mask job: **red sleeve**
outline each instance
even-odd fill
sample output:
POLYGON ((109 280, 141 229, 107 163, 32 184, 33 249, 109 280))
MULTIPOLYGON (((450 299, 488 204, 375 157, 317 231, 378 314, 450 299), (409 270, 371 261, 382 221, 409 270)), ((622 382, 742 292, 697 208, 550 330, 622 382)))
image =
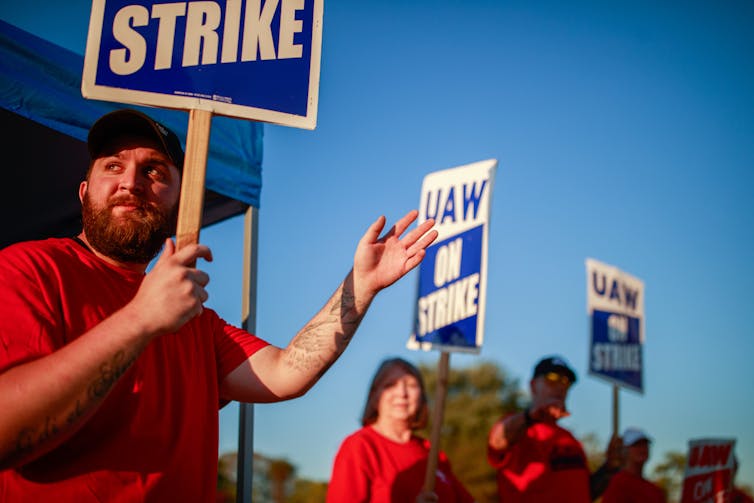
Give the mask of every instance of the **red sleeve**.
MULTIPOLYGON (((497 470, 504 466, 507 462, 507 458, 510 451, 510 445, 508 449, 501 450, 495 449, 490 446, 488 441, 487 446, 487 458, 490 465, 497 470)), ((506 414, 497 421, 502 420, 508 417, 513 414, 506 414)))
POLYGON ((57 309, 62 302, 59 296, 59 288, 55 283, 56 277, 53 271, 40 272, 46 263, 38 257, 28 255, 17 245, 6 248, 0 256, 0 372, 14 366, 50 354, 65 344, 63 321, 57 309))
POLYGON ((368 458, 363 440, 355 434, 345 439, 335 457, 330 481, 328 486, 326 503, 364 503, 370 501, 370 481, 372 477, 365 462, 368 458))
POLYGON ((754 499, 753 499, 747 494, 738 488, 734 487, 733 491, 731 495, 731 503, 754 503, 754 499))
POLYGON ((619 503, 627 501, 623 495, 626 490, 622 483, 622 474, 619 472, 611 478, 607 488, 602 496, 601 503, 619 503))
POLYGON ((213 318, 213 333, 215 337, 216 356, 217 360, 218 382, 222 382, 228 375, 252 355, 259 350, 269 345, 269 343, 251 334, 244 330, 229 324, 221 318, 212 310, 207 310, 210 311, 213 318))

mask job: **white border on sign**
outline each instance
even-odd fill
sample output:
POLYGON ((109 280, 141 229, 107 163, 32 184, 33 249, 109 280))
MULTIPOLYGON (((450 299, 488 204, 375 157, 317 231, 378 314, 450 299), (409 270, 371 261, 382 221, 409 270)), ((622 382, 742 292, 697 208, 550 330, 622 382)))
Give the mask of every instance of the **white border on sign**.
MULTIPOLYGON (((489 194, 485 203, 486 215, 482 235, 482 253, 480 264, 479 300, 477 314, 477 321, 476 346, 472 347, 459 346, 428 342, 420 342, 416 340, 416 334, 412 333, 406 344, 407 349, 429 351, 435 349, 445 352, 453 352, 479 354, 483 344, 486 307, 486 301, 488 274, 489 236, 492 205, 492 197, 498 163, 498 159, 488 159, 429 173, 424 178, 421 188, 418 225, 427 220, 427 215, 422 211, 426 204, 425 193, 425 185, 428 178, 433 178, 439 175, 453 178, 454 174, 460 171, 467 173, 471 170, 485 174, 489 184, 489 194)), ((436 225, 435 229, 439 232, 437 241, 443 240, 463 230, 455 227, 436 225)))
MULTIPOLYGON (((624 381, 619 380, 607 375, 595 372, 591 370, 591 361, 587 373, 592 376, 600 379, 608 383, 631 391, 639 394, 644 396, 644 390, 641 388, 632 385, 624 381)), ((643 345, 642 347, 642 365, 644 364, 643 345)), ((643 381, 644 375, 644 371, 642 366, 642 379, 643 381)), ((591 359, 591 351, 589 356, 591 359)), ((642 381, 642 387, 644 383, 642 381)))
POLYGON ((81 91, 84 98, 184 110, 194 109, 210 111, 214 114, 265 122, 311 130, 315 129, 317 120, 319 81, 320 77, 323 7, 323 0, 314 0, 313 13, 312 41, 307 109, 306 116, 290 114, 247 106, 235 105, 202 98, 149 92, 96 85, 97 64, 104 18, 104 9, 106 0, 93 0, 85 54, 81 91))
MULTIPOLYGON (((642 353, 642 364, 641 375, 643 388, 645 373, 645 344, 644 281, 616 267, 592 258, 585 258, 586 273, 587 307, 588 323, 591 331, 593 312, 597 309, 612 313, 640 317, 639 342, 642 353), (593 293, 590 285, 591 275, 595 271, 600 271, 612 278, 617 278, 632 285, 640 292, 639 305, 636 310, 621 309, 596 297, 593 293)), ((588 342, 589 369, 588 374, 614 385, 642 394, 644 390, 629 383, 605 374, 593 371, 591 363, 592 353, 592 334, 588 342)))
POLYGON ((602 262, 592 258, 585 259, 586 271, 587 307, 587 314, 591 317, 594 310, 597 309, 613 313, 639 317, 641 320, 640 333, 640 341, 643 345, 645 341, 645 290, 644 281, 614 266, 602 262), (611 278, 617 278, 629 284, 640 292, 637 309, 633 310, 618 307, 594 295, 590 286, 591 274, 596 270, 601 271, 611 278))

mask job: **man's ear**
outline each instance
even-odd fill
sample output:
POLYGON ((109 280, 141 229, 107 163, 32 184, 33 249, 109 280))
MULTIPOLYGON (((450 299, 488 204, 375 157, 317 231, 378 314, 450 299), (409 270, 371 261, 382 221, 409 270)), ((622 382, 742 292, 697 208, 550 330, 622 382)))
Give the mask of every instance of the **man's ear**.
POLYGON ((80 183, 78 195, 79 195, 80 202, 83 204, 83 200, 87 190, 88 186, 87 181, 85 180, 80 183))

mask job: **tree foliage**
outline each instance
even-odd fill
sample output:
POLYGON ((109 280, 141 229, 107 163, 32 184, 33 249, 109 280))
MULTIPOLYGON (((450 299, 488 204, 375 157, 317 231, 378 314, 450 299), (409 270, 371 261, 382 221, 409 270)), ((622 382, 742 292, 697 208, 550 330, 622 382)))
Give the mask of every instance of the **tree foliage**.
POLYGON ((291 464, 288 460, 282 459, 272 459, 269 464, 268 471, 268 476, 271 487, 272 498, 275 503, 285 503, 286 501, 288 483, 295 476, 296 470, 295 466, 291 464))
POLYGON ((236 488, 235 469, 237 462, 237 453, 226 453, 218 457, 218 475, 216 503, 234 503, 236 499, 236 488))
POLYGON ((328 486, 326 482, 320 482, 303 479, 297 479, 295 485, 293 493, 288 499, 286 503, 324 503, 326 499, 327 488, 328 486))
MULTIPOLYGON (((495 363, 482 362, 473 366, 462 368, 451 368, 449 372, 440 447, 447 454, 456 475, 478 502, 498 502, 495 472, 488 463, 486 458, 488 433, 494 422, 504 414, 521 410, 524 404, 524 394, 517 379, 509 377, 504 370, 495 363)), ((421 364, 420 369, 429 395, 430 409, 434 410, 435 396, 438 385, 438 376, 437 367, 421 364)), ((430 438, 431 424, 421 435, 430 438)))
POLYGON ((579 438, 587 458, 587 463, 590 471, 593 472, 599 468, 605 461, 605 453, 607 445, 602 442, 596 433, 590 432, 579 438))
POLYGON ((663 461, 656 465, 652 472, 652 480, 664 490, 668 496, 668 501, 671 502, 679 501, 681 489, 683 482, 686 463, 686 454, 681 452, 671 451, 664 454, 663 461))

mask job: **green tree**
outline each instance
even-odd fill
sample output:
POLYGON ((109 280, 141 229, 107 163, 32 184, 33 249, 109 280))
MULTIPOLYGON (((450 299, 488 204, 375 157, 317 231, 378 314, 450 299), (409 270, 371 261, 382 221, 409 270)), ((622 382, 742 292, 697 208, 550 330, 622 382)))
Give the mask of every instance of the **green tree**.
POLYGON ((236 485, 235 472, 237 461, 237 456, 235 452, 232 453, 226 453, 220 456, 218 460, 218 472, 217 495, 216 499, 218 503, 233 503, 236 499, 236 485))
POLYGON ((603 443, 595 432, 590 432, 579 438, 586 455, 589 469, 592 472, 598 469, 605 461, 605 451, 607 447, 607 442, 603 443))
POLYGON ((296 479, 295 486, 292 495, 288 498, 287 503, 325 503, 326 499, 327 486, 327 482, 320 482, 303 479, 296 479))
POLYGON ((275 503, 286 503, 286 490, 289 480, 295 476, 295 466, 283 459, 274 459, 270 461, 268 475, 270 481, 271 487, 272 498, 275 503))
POLYGON ((680 498, 680 494, 683 481, 686 463, 686 454, 679 452, 671 451, 665 453, 663 461, 656 465, 652 471, 652 480, 664 490, 668 496, 669 503, 677 502, 680 498))
MULTIPOLYGON (((462 368, 451 368, 449 372, 440 447, 447 454, 456 475, 478 502, 498 502, 495 472, 488 463, 486 458, 488 433, 493 424, 501 415, 522 410, 525 396, 517 379, 509 377, 505 371, 494 362, 481 362, 475 365, 462 368)), ((431 411, 434 405, 438 379, 436 366, 421 365, 420 370, 423 376, 429 397, 431 411)), ((431 425, 421 435, 430 438, 431 425)))

